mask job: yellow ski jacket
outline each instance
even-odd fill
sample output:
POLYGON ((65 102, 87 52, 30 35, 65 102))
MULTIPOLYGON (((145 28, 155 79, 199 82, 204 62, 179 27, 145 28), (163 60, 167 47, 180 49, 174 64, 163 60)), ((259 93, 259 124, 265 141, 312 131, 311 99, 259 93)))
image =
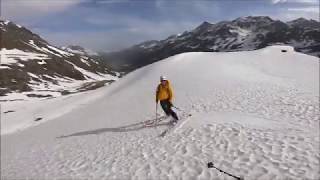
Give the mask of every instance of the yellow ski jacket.
POLYGON ((168 100, 172 103, 173 96, 173 92, 169 81, 167 80, 166 79, 166 83, 167 84, 163 85, 160 83, 157 88, 156 95, 156 100, 158 103, 159 99, 160 101, 164 100, 168 100))

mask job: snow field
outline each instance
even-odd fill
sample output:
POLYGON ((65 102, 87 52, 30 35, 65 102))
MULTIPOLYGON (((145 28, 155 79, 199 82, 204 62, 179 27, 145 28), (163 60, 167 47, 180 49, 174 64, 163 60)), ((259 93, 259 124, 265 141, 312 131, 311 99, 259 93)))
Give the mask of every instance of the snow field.
POLYGON ((23 61, 27 61, 31 59, 37 59, 39 60, 48 59, 48 56, 44 54, 35 53, 20 51, 22 50, 14 49, 8 50, 4 48, 3 47, 0 51, 1 61, 1 66, 3 65, 16 63, 19 62, 15 59, 17 58, 23 61))
MULTIPOLYGON (((1 136, 1 177, 5 179, 14 178, 26 178, 41 179, 45 178, 84 179, 235 179, 216 170, 207 168, 207 163, 212 162, 217 167, 236 176, 248 179, 320 179, 319 134, 319 72, 318 59, 295 52, 289 47, 281 46, 274 46, 255 51, 231 53, 184 53, 134 71, 108 87, 103 87, 87 95, 88 101, 54 119, 25 130, 1 136), (171 80, 175 94, 174 105, 192 114, 189 118, 184 119, 180 126, 162 138, 158 137, 167 127, 168 118, 155 127, 144 127, 142 122, 155 117, 154 93, 159 77, 162 73, 171 80), (281 49, 287 49, 289 53, 281 53, 281 49), (89 101, 91 95, 96 97, 89 101)), ((71 97, 70 103, 84 97, 80 95, 71 97)), ((60 108, 71 106, 61 103, 60 108)), ((55 102, 46 107, 55 107, 55 102)), ((44 109, 43 116, 50 111, 44 109)), ((183 115, 178 111, 179 116, 183 115)))

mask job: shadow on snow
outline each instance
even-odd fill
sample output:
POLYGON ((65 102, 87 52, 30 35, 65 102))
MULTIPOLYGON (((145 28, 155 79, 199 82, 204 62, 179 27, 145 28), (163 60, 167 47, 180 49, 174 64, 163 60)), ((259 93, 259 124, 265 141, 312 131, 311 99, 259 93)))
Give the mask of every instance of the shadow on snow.
MULTIPOLYGON (((93 134, 98 135, 102 133, 109 132, 125 132, 136 131, 147 128, 150 128, 162 126, 166 126, 170 125, 170 122, 164 122, 158 123, 154 125, 148 126, 145 125, 147 122, 154 121, 154 119, 152 120, 150 120, 132 124, 124 126, 113 128, 103 128, 92 130, 79 132, 68 135, 64 135, 56 138, 65 138, 74 136, 78 136, 93 135, 93 134)), ((161 121, 165 119, 167 117, 163 116, 159 118, 159 121, 161 121)))

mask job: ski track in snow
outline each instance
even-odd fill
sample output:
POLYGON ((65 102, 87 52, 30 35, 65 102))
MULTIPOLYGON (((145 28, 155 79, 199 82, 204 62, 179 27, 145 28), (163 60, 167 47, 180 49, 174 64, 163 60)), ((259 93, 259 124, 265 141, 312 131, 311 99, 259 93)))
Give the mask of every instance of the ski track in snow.
POLYGON ((25 177, 40 179, 45 178, 53 178, 127 179, 234 179, 214 169, 207 169, 207 162, 213 162, 215 166, 233 175, 247 179, 319 179, 319 130, 305 131, 305 127, 319 129, 319 112, 318 97, 306 96, 301 96, 293 89, 284 91, 279 88, 269 88, 268 92, 257 86, 252 86, 249 90, 241 88, 232 90, 220 91, 212 90, 212 97, 206 99, 196 98, 190 99, 189 106, 183 107, 190 110, 193 116, 187 119, 184 128, 179 128, 162 138, 157 137, 167 126, 162 126, 147 128, 143 128, 139 125, 120 129, 114 128, 105 128, 90 131, 76 132, 67 137, 58 137, 43 144, 32 143, 28 144, 20 143, 28 146, 29 152, 20 152, 7 147, 4 152, 6 156, 1 155, 2 163, 1 177, 11 179, 25 177), (196 127, 191 123, 197 120, 197 116, 204 114, 219 112, 241 113, 248 117, 256 117, 279 123, 285 119, 291 122, 291 126, 275 128, 261 128, 254 126, 242 126, 240 118, 233 122, 220 122, 214 118, 209 122, 196 127))

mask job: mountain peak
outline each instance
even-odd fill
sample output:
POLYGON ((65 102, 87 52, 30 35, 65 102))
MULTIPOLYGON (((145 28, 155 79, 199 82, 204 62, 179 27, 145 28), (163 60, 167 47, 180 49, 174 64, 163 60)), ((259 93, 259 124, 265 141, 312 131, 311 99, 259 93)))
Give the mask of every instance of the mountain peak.
POLYGON ((199 25, 198 28, 206 28, 212 25, 212 24, 206 21, 205 21, 199 25))
POLYGON ((60 48, 71 53, 82 55, 94 56, 98 56, 98 53, 93 51, 89 49, 87 49, 81 46, 77 45, 69 45, 66 47, 62 47, 60 48))
POLYGON ((300 18, 287 22, 289 25, 294 26, 306 27, 313 28, 320 28, 320 22, 310 19, 311 20, 306 19, 301 17, 302 18, 300 18))
POLYGON ((311 19, 309 20, 305 18, 300 17, 300 18, 287 22, 290 23, 298 23, 311 22, 318 22, 316 21, 311 19))
POLYGON ((73 50, 79 50, 83 51, 86 50, 82 47, 78 45, 68 45, 67 48, 69 48, 73 50))
POLYGON ((13 22, 8 20, 4 20, 0 19, 0 26, 2 30, 5 26, 13 26, 18 28, 22 28, 22 26, 13 22))
POLYGON ((11 21, 5 20, 0 19, 0 25, 8 25, 10 22, 11 21))
POLYGON ((212 24, 207 21, 205 21, 200 25, 210 25, 212 24))
MULTIPOLYGON (((1 75, 0 80, 0 84, 4 85, 4 88, 0 88, 0 96, 8 96, 9 100, 11 98, 10 94, 17 92, 29 92, 22 96, 25 98, 32 97, 54 97, 73 92, 81 91, 79 86, 81 80, 84 83, 103 80, 109 80, 109 77, 113 78, 116 74, 110 71, 108 66, 104 63, 100 62, 97 58, 87 56, 88 52, 81 56, 75 56, 75 54, 65 51, 50 44, 40 37, 24 27, 21 27, 13 22, 0 20, 0 34, 1 38, 0 51, 1 58, 0 71, 1 75), (68 86, 64 86, 67 82, 68 86)), ((84 49, 79 46, 75 46, 75 48, 84 49)))
POLYGON ((273 20, 268 16, 247 16, 245 17, 241 17, 234 20, 233 22, 252 22, 261 21, 272 22, 273 20))
POLYGON ((309 21, 305 18, 301 17, 297 19, 295 20, 302 20, 309 21))
MULTIPOLYGON (((193 30, 181 34, 170 36, 167 38, 154 43, 146 42, 140 44, 140 49, 134 46, 123 51, 119 51, 105 56, 111 59, 107 62, 112 62, 116 68, 122 71, 129 71, 154 62, 170 56, 185 52, 220 52, 239 51, 260 49, 265 47, 270 44, 281 43, 293 46, 296 51, 315 56, 320 56, 319 45, 319 28, 313 28, 313 26, 305 25, 303 23, 295 25, 298 29, 290 27, 290 24, 278 20, 274 20, 267 16, 248 16, 231 20, 212 23, 205 21, 193 30), (122 66, 119 62, 120 58, 121 60, 122 66)), ((320 24, 315 22, 310 24, 320 24)), ((309 23, 314 21, 305 21, 309 23)))
POLYGON ((210 23, 206 21, 204 21, 204 22, 200 24, 197 28, 194 29, 194 32, 204 31, 211 27, 213 24, 210 23))

